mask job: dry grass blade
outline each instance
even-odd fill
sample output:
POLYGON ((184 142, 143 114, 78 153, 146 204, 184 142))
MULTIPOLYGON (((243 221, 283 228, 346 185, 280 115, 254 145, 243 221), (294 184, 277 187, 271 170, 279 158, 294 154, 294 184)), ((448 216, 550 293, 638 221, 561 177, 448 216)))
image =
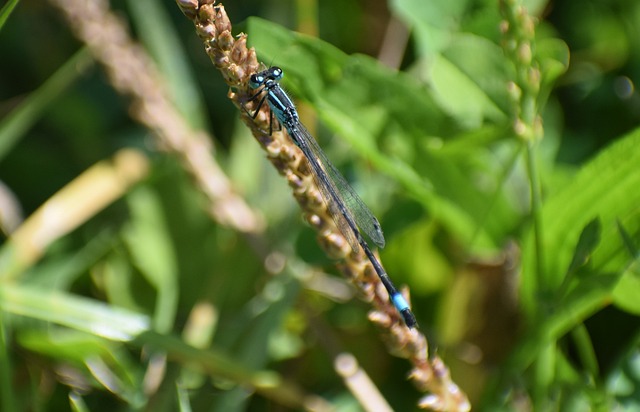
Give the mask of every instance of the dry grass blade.
POLYGON ((211 156, 210 138, 202 131, 192 131, 169 100, 160 76, 151 60, 143 50, 131 40, 122 22, 109 10, 107 2, 100 0, 50 0, 53 4, 60 8, 69 22, 77 37, 87 44, 92 54, 106 69, 112 84, 121 93, 132 97, 131 113, 139 121, 155 132, 159 145, 176 154, 209 201, 208 210, 212 217, 221 224, 230 226, 242 232, 251 233, 261 232, 264 225, 262 217, 251 210, 241 197, 235 193, 228 179, 211 156))

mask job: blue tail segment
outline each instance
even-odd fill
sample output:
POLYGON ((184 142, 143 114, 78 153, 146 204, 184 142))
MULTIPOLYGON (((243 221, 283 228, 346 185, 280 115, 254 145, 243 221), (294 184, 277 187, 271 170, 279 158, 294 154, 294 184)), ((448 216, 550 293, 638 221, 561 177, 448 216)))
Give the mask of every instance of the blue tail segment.
POLYGON ((396 294, 390 297, 391 300, 394 305, 403 318, 405 323, 409 328, 413 328, 417 326, 417 322, 415 317, 411 310, 410 310, 409 306, 407 302, 401 294, 401 293, 397 292, 396 294))

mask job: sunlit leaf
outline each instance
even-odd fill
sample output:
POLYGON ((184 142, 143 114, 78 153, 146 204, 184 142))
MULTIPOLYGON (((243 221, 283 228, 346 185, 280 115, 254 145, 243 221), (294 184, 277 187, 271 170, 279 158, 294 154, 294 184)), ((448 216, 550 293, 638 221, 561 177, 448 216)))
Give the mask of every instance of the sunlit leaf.
POLYGON ((110 306, 101 302, 64 293, 18 286, 4 283, 0 288, 0 309, 10 314, 17 315, 54 323, 83 331, 113 340, 127 341, 150 328, 149 320, 147 316, 110 306))

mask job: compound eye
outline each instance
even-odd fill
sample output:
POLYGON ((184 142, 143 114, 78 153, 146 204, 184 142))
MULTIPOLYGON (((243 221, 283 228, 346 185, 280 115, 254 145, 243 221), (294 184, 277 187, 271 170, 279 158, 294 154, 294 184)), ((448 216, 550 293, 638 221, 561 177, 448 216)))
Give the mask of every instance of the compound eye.
POLYGON ((283 72, 281 68, 277 67, 273 67, 272 70, 272 75, 274 78, 275 79, 281 79, 283 76, 283 72))
POLYGON ((249 83, 252 88, 255 88, 261 85, 264 81, 264 77, 260 75, 256 74, 252 74, 254 75, 251 75, 249 83))

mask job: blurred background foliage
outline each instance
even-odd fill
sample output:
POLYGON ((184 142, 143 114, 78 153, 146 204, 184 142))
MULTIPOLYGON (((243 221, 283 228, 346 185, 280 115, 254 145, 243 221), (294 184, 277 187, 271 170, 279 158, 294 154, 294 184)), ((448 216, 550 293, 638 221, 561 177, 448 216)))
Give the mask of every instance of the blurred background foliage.
MULTIPOLYGON (((388 242, 380 257, 397 285, 409 285, 413 307, 423 331, 478 410, 638 410, 640 406, 639 323, 640 167, 640 96, 634 87, 640 80, 640 4, 636 0, 523 2, 531 14, 539 18, 532 50, 543 75, 538 101, 545 137, 532 146, 542 193, 538 231, 533 227, 525 143, 513 135, 514 106, 506 84, 514 78, 514 64, 501 48, 500 11, 498 1, 348 0, 244 0, 224 3, 237 33, 246 32, 261 61, 284 68, 286 88, 296 97, 306 124, 381 221, 388 242)), ((318 246, 283 180, 267 161, 226 96, 227 87, 210 62, 192 26, 173 3, 154 0, 111 1, 112 8, 157 63, 180 111, 192 126, 211 132, 215 157, 239 193, 267 225, 264 233, 249 236, 211 219, 201 192, 175 157, 161 150, 151 131, 130 118, 129 98, 119 95, 49 2, 24 0, 9 14, 0 31, 0 206, 4 236, 28 224, 33 237, 22 241, 45 246, 44 254, 22 255, 6 240, 0 251, 0 377, 2 410, 282 410, 288 403, 278 396, 260 388, 257 371, 268 370, 331 402, 339 411, 360 409, 330 365, 335 352, 352 352, 395 410, 412 410, 421 394, 405 381, 409 363, 388 354, 378 332, 367 321, 367 305, 351 298, 353 293, 318 246), (63 235, 49 238, 45 221, 32 218, 35 211, 55 196, 79 222, 63 235), (121 173, 120 164, 136 176, 132 184, 109 191, 112 176, 121 173)))

